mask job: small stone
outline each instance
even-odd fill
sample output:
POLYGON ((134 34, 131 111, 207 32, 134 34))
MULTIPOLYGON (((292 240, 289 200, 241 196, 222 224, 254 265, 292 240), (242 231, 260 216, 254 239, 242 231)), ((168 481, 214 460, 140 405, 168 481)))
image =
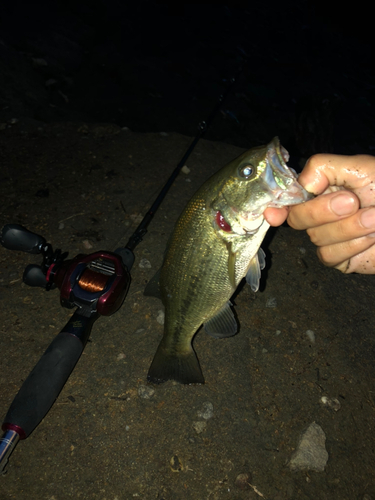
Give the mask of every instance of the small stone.
POLYGON ((157 315, 156 320, 159 324, 164 325, 165 316, 165 312, 163 310, 159 310, 157 315))
POLYGON ((64 229, 65 225, 63 222, 60 222, 58 228, 60 230, 64 229))
POLYGON ((138 394, 140 398, 147 399, 151 399, 155 393, 155 389, 149 386, 140 385, 138 388, 138 394))
POLYGON ((139 263, 139 267, 143 269, 150 269, 152 267, 150 261, 148 259, 144 258, 142 258, 139 263))
POLYGON ((323 472, 328 460, 328 453, 326 450, 325 445, 326 437, 324 432, 320 426, 314 422, 304 431, 301 437, 296 451, 293 455, 289 463, 289 466, 292 471, 310 470, 318 472, 323 472))
POLYGON ((240 473, 242 474, 238 474, 235 480, 235 486, 241 490, 246 490, 250 489, 251 477, 252 476, 248 473, 240 473))
POLYGON ((92 249, 93 247, 92 242, 91 244, 90 240, 87 239, 82 241, 82 244, 85 249, 92 249))
POLYGON ((338 411, 339 411, 341 407, 341 403, 340 402, 337 398, 330 398, 326 396, 322 396, 321 399, 321 403, 328 408, 337 412, 338 411))
POLYGON ((207 420, 213 417, 213 404, 209 402, 205 402, 204 404, 203 402, 202 410, 199 410, 197 413, 198 417, 202 418, 206 420, 207 420))
POLYGON ((206 428, 207 427, 207 423, 204 421, 194 421, 192 425, 193 428, 196 432, 198 434, 202 433, 206 428))
POLYGON ((185 165, 181 168, 181 171, 186 174, 189 174, 190 172, 190 168, 185 165))
POLYGON ((124 353, 120 353, 120 355, 119 353, 116 359, 119 361, 127 357, 126 356, 124 353))
POLYGON ((310 330, 307 330, 305 333, 307 337, 308 337, 311 342, 311 343, 315 343, 315 335, 314 331, 310 330))
POLYGON ((269 308, 275 308, 277 306, 277 302, 276 298, 272 297, 273 298, 269 298, 266 303, 266 307, 269 308))

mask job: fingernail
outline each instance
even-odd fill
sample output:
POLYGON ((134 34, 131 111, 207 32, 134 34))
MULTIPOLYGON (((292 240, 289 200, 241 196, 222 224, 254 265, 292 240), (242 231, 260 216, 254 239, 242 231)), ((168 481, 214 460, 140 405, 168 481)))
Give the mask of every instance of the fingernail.
POLYGON ((340 216, 344 215, 348 215, 352 213, 353 211, 354 204, 354 200, 350 195, 346 194, 339 194, 338 196, 334 197, 331 201, 330 205, 332 210, 335 214, 340 216))
POLYGON ((371 208, 361 213, 360 218, 361 222, 364 227, 370 229, 375 229, 375 208, 371 208))

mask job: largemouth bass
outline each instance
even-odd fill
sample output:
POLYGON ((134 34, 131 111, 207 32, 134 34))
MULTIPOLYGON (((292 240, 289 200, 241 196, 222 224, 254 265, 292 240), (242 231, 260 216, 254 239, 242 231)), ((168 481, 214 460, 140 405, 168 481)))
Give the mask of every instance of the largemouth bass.
POLYGON ((169 241, 161 270, 146 287, 145 294, 159 296, 165 307, 164 334, 148 372, 148 382, 159 383, 172 379, 185 384, 204 383, 204 378, 196 355, 192 346, 192 338, 203 323, 207 333, 218 338, 233 336, 237 331, 237 324, 230 306, 230 299, 240 282, 245 276, 253 291, 258 291, 261 270, 265 264, 265 255, 260 246, 269 227, 262 214, 267 207, 278 207, 300 203, 312 197, 298 184, 295 172, 286 165, 289 156, 276 137, 267 145, 251 149, 231 162, 206 181, 190 200, 179 218, 169 241))

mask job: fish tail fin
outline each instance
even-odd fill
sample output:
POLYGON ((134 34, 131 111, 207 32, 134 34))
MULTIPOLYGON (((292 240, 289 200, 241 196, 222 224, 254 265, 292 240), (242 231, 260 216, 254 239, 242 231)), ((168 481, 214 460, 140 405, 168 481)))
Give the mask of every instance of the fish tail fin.
POLYGON ((204 384, 204 379, 198 359, 192 347, 188 353, 184 353, 182 354, 166 349, 162 341, 161 341, 148 372, 147 379, 150 383, 159 384, 169 380, 175 380, 183 384, 204 384))

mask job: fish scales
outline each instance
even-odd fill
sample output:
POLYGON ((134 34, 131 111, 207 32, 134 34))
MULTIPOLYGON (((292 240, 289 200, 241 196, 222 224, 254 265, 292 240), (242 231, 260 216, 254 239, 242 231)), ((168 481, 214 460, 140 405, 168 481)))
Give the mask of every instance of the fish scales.
MULTIPOLYGON (((254 148, 231 162, 205 182, 188 203, 177 222, 169 242, 161 270, 156 279, 159 284, 159 293, 165 308, 164 336, 155 355, 148 374, 148 380, 156 384, 172 378, 182 383, 204 383, 203 375, 197 358, 192 346, 192 338, 203 323, 207 332, 216 337, 233 336, 237 331, 237 325, 230 307, 230 298, 245 275, 253 288, 257 290, 263 253, 258 257, 259 248, 269 227, 262 214, 266 206, 281 206, 302 202, 309 197, 306 191, 297 183, 295 174, 286 165, 287 154, 276 138, 266 146, 254 148)), ((156 285, 151 282, 144 294, 153 295, 147 291, 156 285)))

